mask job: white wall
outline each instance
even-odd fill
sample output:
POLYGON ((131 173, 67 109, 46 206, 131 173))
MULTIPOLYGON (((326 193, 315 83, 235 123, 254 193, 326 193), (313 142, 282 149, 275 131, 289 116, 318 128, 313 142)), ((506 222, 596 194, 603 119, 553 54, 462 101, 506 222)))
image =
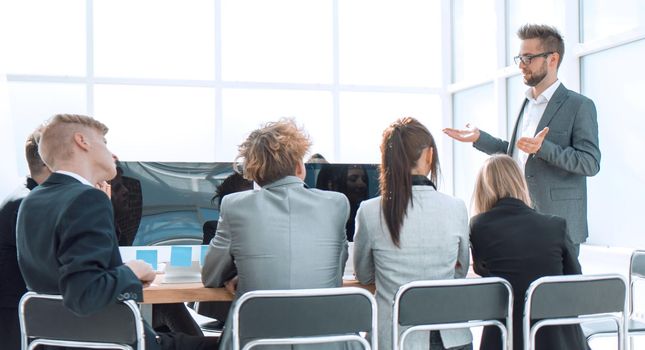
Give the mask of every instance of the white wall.
MULTIPOLYGON (((7 55, 0 55, 0 151, 0 162, 2 170, 0 172, 0 199, 5 197, 9 193, 20 183, 17 169, 16 154, 18 153, 15 147, 13 132, 12 118, 10 118, 9 102, 4 58, 7 55)), ((0 52, 7 52, 1 48, 5 47, 7 31, 4 24, 6 23, 3 17, 8 12, 4 10, 5 3, 0 0, 0 52)))

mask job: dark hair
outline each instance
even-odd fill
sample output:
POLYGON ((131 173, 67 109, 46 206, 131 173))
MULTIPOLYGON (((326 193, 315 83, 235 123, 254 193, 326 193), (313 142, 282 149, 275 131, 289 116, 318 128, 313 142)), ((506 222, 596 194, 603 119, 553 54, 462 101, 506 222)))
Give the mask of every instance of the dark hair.
POLYGON ((559 32, 555 27, 547 25, 530 24, 526 24, 518 29, 517 36, 522 40, 533 39, 535 38, 540 39, 543 50, 550 52, 557 52, 559 56, 558 67, 559 68, 563 58, 565 50, 563 38, 559 32))
POLYGON ((40 156, 39 151, 39 145, 41 134, 43 128, 44 127, 40 126, 29 135, 26 141, 25 146, 25 154, 29 170, 32 177, 42 174, 45 170, 46 166, 40 156))
POLYGON ((223 197, 229 194, 246 190, 249 190, 253 188, 253 182, 246 179, 240 174, 236 172, 228 176, 221 184, 217 186, 215 194, 211 200, 214 205, 217 200, 218 207, 220 206, 222 201, 223 197))
POLYGON ((412 182, 411 171, 415 166, 424 149, 431 147, 433 154, 430 179, 436 184, 439 170, 439 162, 436 144, 433 137, 426 127, 414 118, 406 117, 396 121, 384 131, 381 146, 382 157, 380 171, 380 181, 381 203, 384 218, 390 233, 393 242, 398 248, 400 241, 400 230, 407 211, 408 203, 412 204, 412 182))

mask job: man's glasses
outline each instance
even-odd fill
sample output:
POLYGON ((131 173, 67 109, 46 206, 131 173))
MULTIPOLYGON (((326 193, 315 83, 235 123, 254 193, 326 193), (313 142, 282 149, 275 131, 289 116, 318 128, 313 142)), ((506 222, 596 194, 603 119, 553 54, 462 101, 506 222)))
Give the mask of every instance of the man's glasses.
POLYGON ((555 53, 553 52, 545 52, 541 53, 532 55, 525 55, 515 56, 514 59, 515 64, 519 65, 520 62, 524 63, 525 65, 529 65, 532 61, 534 58, 541 57, 546 57, 549 55, 555 53))

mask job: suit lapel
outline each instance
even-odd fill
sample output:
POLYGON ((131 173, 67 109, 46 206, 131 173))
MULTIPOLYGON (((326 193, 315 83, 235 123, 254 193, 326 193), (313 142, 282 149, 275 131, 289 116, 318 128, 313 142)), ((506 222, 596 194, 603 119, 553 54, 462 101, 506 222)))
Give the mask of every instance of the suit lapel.
POLYGON ((517 118, 516 119, 515 125, 511 136, 511 140, 508 147, 507 154, 508 155, 512 157, 515 145, 518 126, 523 117, 524 112, 526 106, 529 100, 525 98, 522 105, 517 118))
POLYGON ((536 134, 541 131, 544 127, 548 126, 550 122, 564 102, 568 96, 568 91, 563 84, 560 84, 547 105, 542 117, 539 122, 536 129, 536 134))

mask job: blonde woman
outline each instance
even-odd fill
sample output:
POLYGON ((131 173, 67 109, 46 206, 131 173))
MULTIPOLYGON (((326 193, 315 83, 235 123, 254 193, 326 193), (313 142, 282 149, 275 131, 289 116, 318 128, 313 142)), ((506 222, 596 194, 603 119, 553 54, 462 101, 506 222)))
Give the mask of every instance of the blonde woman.
MULTIPOLYGON (((379 349, 389 349, 393 348, 392 333, 392 310, 394 295, 400 286, 411 281, 462 278, 466 276, 469 264, 468 215, 463 201, 437 191, 435 184, 439 173, 438 151, 433 137, 426 127, 414 118, 403 118, 393 123, 384 131, 381 146, 382 160, 380 170, 381 196, 362 202, 357 214, 354 250, 354 262, 356 277, 362 284, 375 283, 378 307, 379 349)), ((413 333, 406 344, 406 349, 457 349, 461 350, 472 349, 472 335, 468 329, 451 329, 438 331, 413 333)))
MULTIPOLYGON (((540 277, 553 275, 580 274, 581 270, 576 256, 573 252, 573 245, 567 234, 566 220, 556 216, 540 214, 530 207, 531 203, 524 177, 516 162, 507 155, 493 155, 484 163, 477 177, 472 203, 475 215, 471 220, 471 245, 475 272, 484 277, 496 276, 504 278, 512 284, 514 296, 513 315, 513 333, 514 349, 523 349, 522 322, 524 297, 529 284, 540 277)), ((550 350, 564 350, 587 349, 586 342, 579 326, 565 326, 546 327, 538 333, 536 344, 537 349, 550 350)), ((486 327, 482 335, 480 350, 502 349, 499 332, 496 327, 486 327)))

